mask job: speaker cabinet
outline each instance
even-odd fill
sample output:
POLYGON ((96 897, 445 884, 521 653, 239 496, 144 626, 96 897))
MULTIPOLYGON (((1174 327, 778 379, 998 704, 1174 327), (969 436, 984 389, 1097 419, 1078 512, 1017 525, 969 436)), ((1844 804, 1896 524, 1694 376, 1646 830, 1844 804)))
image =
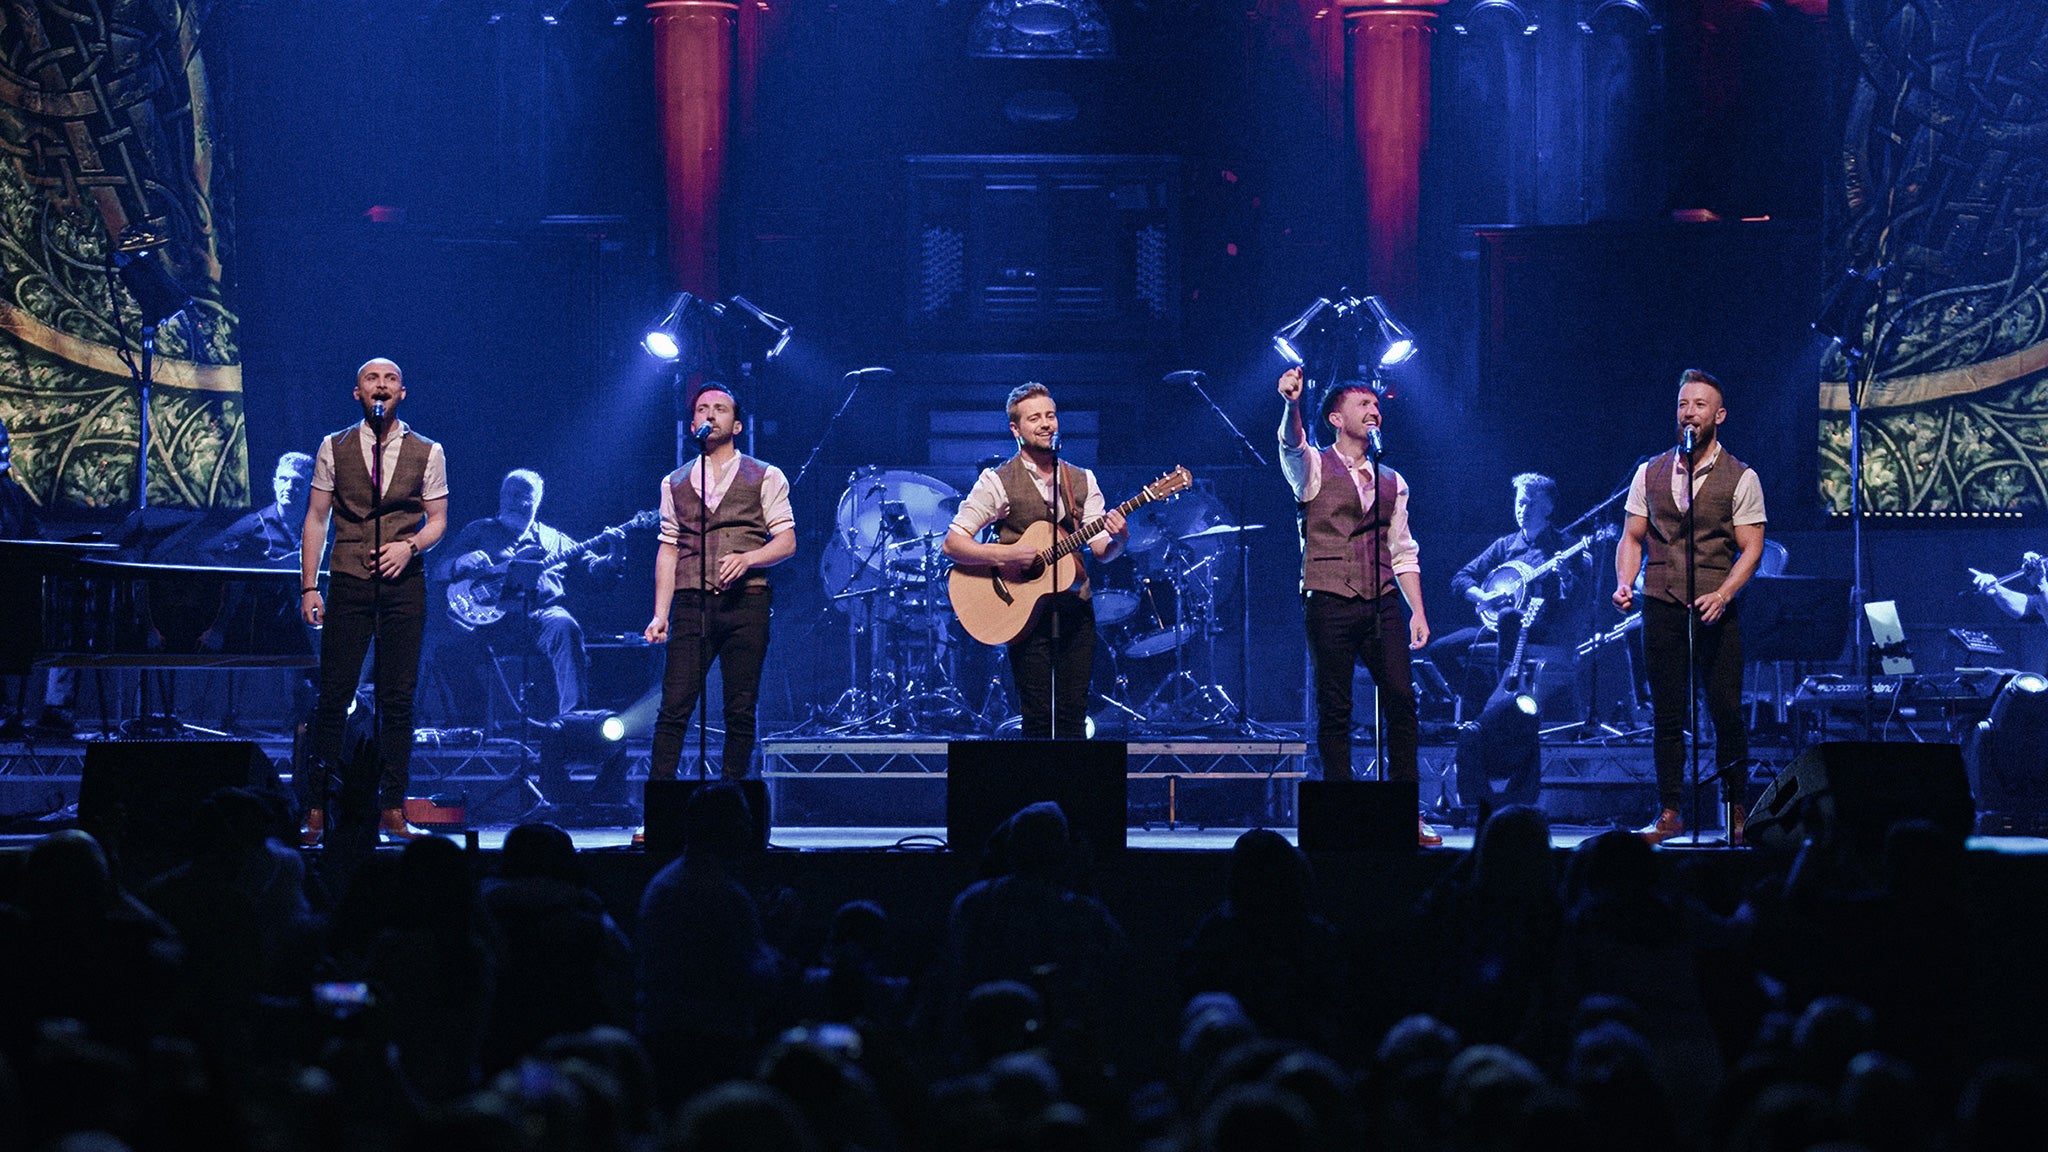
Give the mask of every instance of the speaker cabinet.
POLYGON ((1298 835, 1300 848, 1309 852, 1346 851, 1415 851, 1418 847, 1419 785, 1414 781, 1303 780, 1298 787, 1298 835))
POLYGON ((1765 790, 1748 816, 1747 840, 1755 846, 1791 850, 1809 838, 1824 847, 1847 849, 1873 860, 1881 852, 1885 833, 1896 821, 1925 818, 1960 837, 1973 831, 1975 809, 1959 745, 1884 742, 1827 742, 1807 749, 1765 790))
MULTIPOLYGON (((685 812, 690 796, 698 789, 722 781, 690 779, 658 780, 646 780, 643 796, 644 847, 648 858, 666 861, 681 854, 687 846, 685 812)), ((765 780, 747 778, 736 781, 746 800, 753 824, 750 845, 754 850, 764 850, 768 847, 771 815, 765 780)))
POLYGON ((80 782, 78 808, 80 826, 96 837, 115 858, 124 881, 135 885, 193 858, 200 803, 217 790, 234 786, 280 792, 278 776, 270 760, 254 742, 211 740, 122 740, 92 742, 88 747, 80 782))
POLYGON ((1097 859, 1125 849, 1128 819, 1127 746, 1121 742, 1060 740, 989 740, 949 742, 947 777, 947 842, 953 852, 982 852, 992 832, 1018 810, 1037 802, 1050 801, 1060 804, 1074 839, 1087 843, 1097 859))

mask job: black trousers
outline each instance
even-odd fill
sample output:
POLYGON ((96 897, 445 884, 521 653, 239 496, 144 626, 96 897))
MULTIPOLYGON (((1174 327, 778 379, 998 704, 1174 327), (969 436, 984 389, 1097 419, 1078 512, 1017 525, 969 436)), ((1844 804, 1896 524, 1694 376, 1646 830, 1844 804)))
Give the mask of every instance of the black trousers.
POLYGON ((1077 595, 1063 592, 1050 598, 1046 612, 1032 629, 1007 647, 1008 657, 1022 720, 1021 735, 1027 739, 1085 739, 1096 632, 1092 602, 1077 595), (1055 711, 1058 730, 1054 731, 1055 711))
POLYGON ((1304 613, 1315 684, 1317 749, 1326 779, 1348 779, 1351 775, 1351 723, 1354 667, 1362 659, 1377 688, 1385 719, 1382 761, 1387 779, 1417 780, 1419 728, 1408 646, 1407 617, 1397 592, 1370 599, 1313 591, 1305 595, 1304 613))
POLYGON ((304 806, 326 808, 327 771, 338 768, 342 777, 338 810, 344 821, 369 818, 377 808, 401 808, 406 795, 413 741, 415 695, 419 673, 426 600, 424 566, 416 562, 401 578, 382 582, 341 574, 331 575, 321 636, 318 695, 309 731, 312 779, 298 788, 304 806), (377 779, 369 780, 370 766, 340 760, 348 706, 354 698, 373 640, 377 656, 371 663, 377 719, 377 779))
POLYGON ((721 772, 726 780, 746 777, 756 741, 756 709, 772 614, 772 592, 763 584, 744 589, 712 594, 683 589, 672 599, 661 705, 655 722, 650 779, 675 779, 690 723, 713 662, 722 660, 725 735, 721 772), (700 643, 700 610, 704 612, 705 633, 700 643))
MULTIPOLYGON (((1686 760, 1685 733, 1689 716, 1687 664, 1687 622, 1690 612, 1685 606, 1648 596, 1643 601, 1643 639, 1652 697, 1654 732, 1654 759, 1661 807, 1677 809, 1682 805, 1686 760)), ((1723 798, 1740 802, 1746 798, 1748 742, 1741 701, 1743 666, 1738 620, 1739 605, 1731 602, 1718 622, 1696 627, 1697 678, 1716 732, 1715 767, 1720 773, 1723 798)))

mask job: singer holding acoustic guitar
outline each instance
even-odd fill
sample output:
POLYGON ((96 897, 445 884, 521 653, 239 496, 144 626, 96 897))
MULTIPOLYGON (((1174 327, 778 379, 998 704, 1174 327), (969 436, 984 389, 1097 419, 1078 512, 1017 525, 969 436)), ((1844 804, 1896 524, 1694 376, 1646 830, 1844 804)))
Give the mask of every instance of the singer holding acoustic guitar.
MULTIPOLYGON (((982 471, 961 505, 943 540, 943 552, 957 563, 992 566, 1011 579, 1021 578, 1038 560, 1037 546, 1021 540, 1030 525, 1056 520, 1056 533, 1063 535, 1099 519, 1103 527, 1086 542, 1096 559, 1112 560, 1128 542, 1129 528, 1121 511, 1108 509, 1093 471, 1058 460, 1058 411, 1046 386, 1028 382, 1010 391, 1005 408, 1018 452, 1002 465, 982 471), (991 523, 997 527, 997 542, 980 542, 976 536, 991 523)), ((1095 642, 1095 624, 1085 565, 1074 564, 1075 582, 1053 594, 1034 624, 1006 648, 1025 738, 1084 738, 1095 642)))
POLYGON ((1757 473, 1724 449, 1717 431, 1726 418, 1722 385, 1704 370, 1688 369, 1681 374, 1677 408, 1680 444, 1637 467, 1626 502, 1626 522, 1617 545, 1615 606, 1626 613, 1634 606, 1633 584, 1645 561, 1642 631, 1653 706, 1653 755, 1660 801, 1659 817, 1639 833, 1654 844, 1684 831, 1680 814, 1691 686, 1687 672, 1688 622, 1696 613, 1694 664, 1716 733, 1716 758, 1731 845, 1741 844, 1746 816, 1748 740, 1741 704, 1742 654, 1735 597, 1758 569, 1764 550, 1766 512, 1757 473), (1692 516, 1692 598, 1688 605, 1687 509, 1692 516))
POLYGON ((706 382, 694 397, 691 423, 701 456, 667 475, 660 484, 660 523, 653 618, 642 634, 650 644, 666 644, 662 699, 655 723, 649 778, 675 779, 690 720, 714 660, 722 662, 725 735, 720 774, 728 780, 746 776, 755 744, 758 690, 769 637, 772 597, 765 570, 790 558, 797 551, 789 482, 779 468, 738 452, 735 439, 744 426, 737 397, 721 383, 706 382))
POLYGON ((373 639, 379 777, 373 787, 380 831, 395 838, 410 835, 403 814, 413 740, 413 712, 426 610, 424 554, 446 532, 448 487, 443 449, 395 417, 406 394, 400 367, 379 357, 359 367, 353 392, 363 411, 363 421, 323 439, 316 454, 302 536, 302 620, 321 630, 318 698, 309 729, 309 754, 295 781, 305 813, 300 840, 306 847, 319 843, 325 833, 328 775, 340 771, 342 827, 352 835, 368 835, 372 784, 360 759, 340 763, 345 719, 373 639), (320 563, 333 521, 328 593, 323 597, 318 584, 320 563))
MULTIPOLYGON (((1409 527, 1409 485, 1396 471, 1377 462, 1382 417, 1377 392, 1363 380, 1341 381, 1329 390, 1322 407, 1322 421, 1335 433, 1333 446, 1321 449, 1310 441, 1302 412, 1303 372, 1295 367, 1279 377, 1278 390, 1284 402, 1279 451, 1280 466, 1298 504, 1303 563, 1301 583, 1305 623, 1315 681, 1316 740, 1325 780, 1350 779, 1353 669, 1362 658, 1375 683, 1385 718, 1385 747, 1380 750, 1386 778, 1408 782, 1419 778, 1419 726, 1409 653, 1427 646, 1431 634, 1422 596, 1418 545, 1409 527)), ((1440 845, 1443 838, 1418 817, 1419 844, 1440 845)))

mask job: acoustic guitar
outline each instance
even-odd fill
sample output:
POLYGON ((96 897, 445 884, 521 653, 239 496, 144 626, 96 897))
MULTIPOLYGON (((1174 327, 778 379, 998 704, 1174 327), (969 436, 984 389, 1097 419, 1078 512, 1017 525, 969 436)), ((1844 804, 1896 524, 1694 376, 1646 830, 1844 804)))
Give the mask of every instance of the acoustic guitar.
MULTIPOLYGON (((998 567, 956 563, 948 579, 950 603, 964 630, 975 639, 989 645, 1009 644, 1030 630, 1042 614, 1046 597, 1073 587, 1078 577, 1080 560, 1075 554, 1104 527, 1105 515, 1056 540, 1052 524, 1042 521, 1029 525, 1018 541, 1032 545, 1039 555, 1018 580, 1005 578, 998 567)), ((1126 515, 1147 503, 1172 497, 1190 488, 1193 479, 1187 468, 1177 466, 1115 509, 1126 515)))

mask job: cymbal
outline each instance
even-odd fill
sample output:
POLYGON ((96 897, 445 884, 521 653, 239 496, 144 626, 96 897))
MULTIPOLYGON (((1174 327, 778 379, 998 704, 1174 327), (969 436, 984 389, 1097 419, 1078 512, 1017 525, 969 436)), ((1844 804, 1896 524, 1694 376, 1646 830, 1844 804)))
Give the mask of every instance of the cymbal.
POLYGON ((1178 536, 1174 539, 1181 541, 1188 541, 1242 532, 1250 532, 1264 529, 1266 526, 1262 524, 1248 524, 1244 525, 1216 524, 1195 532, 1178 536))

